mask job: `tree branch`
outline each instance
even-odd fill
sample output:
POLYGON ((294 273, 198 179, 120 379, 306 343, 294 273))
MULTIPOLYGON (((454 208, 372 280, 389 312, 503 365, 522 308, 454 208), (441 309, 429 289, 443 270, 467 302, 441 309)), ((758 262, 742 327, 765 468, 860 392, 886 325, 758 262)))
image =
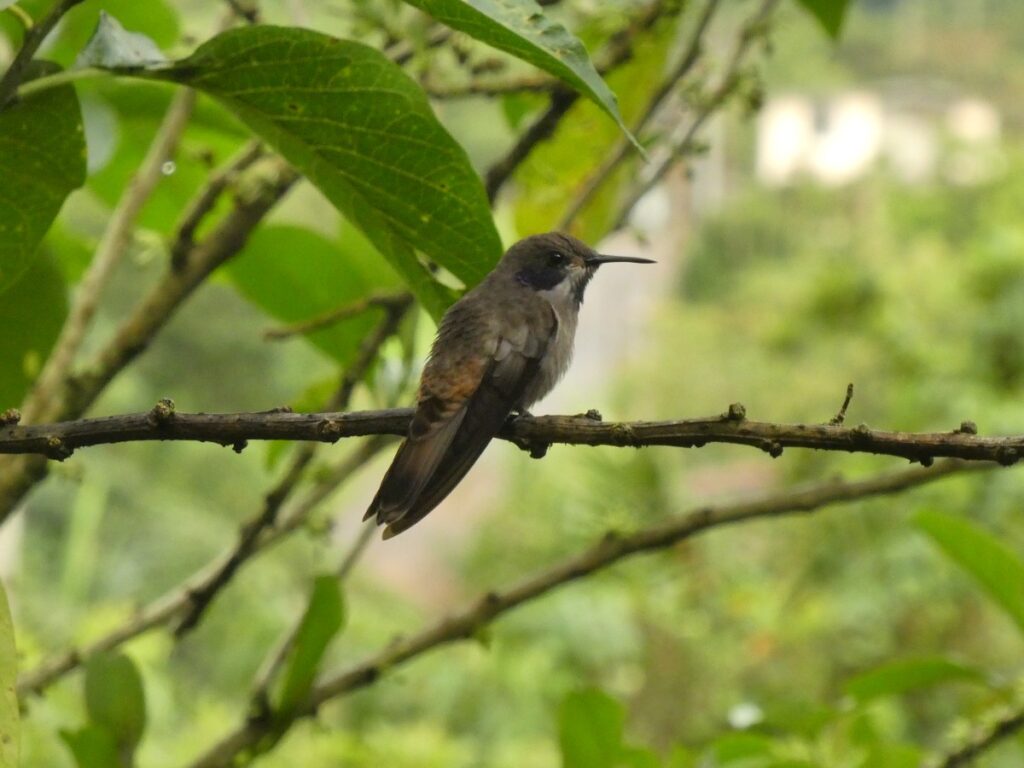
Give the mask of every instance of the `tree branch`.
POLYGON ((113 211, 88 268, 77 288, 71 308, 57 340, 23 407, 25 420, 36 422, 52 409, 52 401, 61 388, 78 352, 99 303, 100 298, 115 268, 130 245, 138 217, 163 175, 162 165, 174 156, 177 146, 191 116, 195 100, 195 92, 190 89, 182 89, 175 94, 140 166, 130 180, 113 211))
MULTIPOLYGON (((219 578, 227 562, 235 558, 235 547, 231 547, 187 579, 182 584, 149 603, 123 624, 86 646, 70 650, 50 658, 19 676, 17 687, 18 698, 23 702, 28 695, 37 694, 97 654, 108 651, 150 630, 171 623, 190 607, 194 594, 208 590, 211 583, 219 578)), ((312 511, 340 485, 371 460, 387 443, 382 439, 370 439, 327 471, 294 508, 278 518, 274 525, 263 530, 256 544, 238 564, 236 569, 303 526, 312 511)))
POLYGON ((966 742, 953 751, 939 757, 934 761, 927 764, 933 768, 962 768, 971 764, 985 752, 1003 740, 1010 737, 1024 729, 1024 708, 1019 708, 1010 712, 993 723, 979 730, 966 742))
POLYGON ((259 159, 265 153, 261 142, 255 139, 246 143, 238 153, 222 167, 212 173, 204 186, 187 205, 175 229, 175 235, 170 248, 171 265, 178 269, 188 257, 189 252, 195 245, 195 233, 201 223, 212 211, 223 192, 238 181, 239 175, 259 159))
MULTIPOLYGON (((83 413, 112 379, 147 346, 181 304, 211 272, 239 252, 256 226, 293 185, 298 176, 282 159, 271 157, 249 168, 244 177, 245 183, 239 183, 234 208, 223 218, 206 239, 191 248, 176 268, 172 267, 139 303, 94 360, 77 373, 67 376, 61 391, 53 396, 52 405, 43 417, 52 420, 77 417, 83 413)), ((24 494, 45 475, 47 465, 36 456, 0 463, 0 523, 7 517, 24 494)))
MULTIPOLYGON (((700 58, 703 50, 703 38, 719 6, 720 0, 708 0, 691 34, 685 50, 678 63, 655 90, 632 129, 633 134, 639 138, 679 83, 686 77, 700 58)), ((622 136, 612 151, 584 183, 570 203, 556 229, 568 231, 572 223, 601 187, 632 151, 632 143, 622 136)))
MULTIPOLYGON (((191 590, 189 606, 175 628, 175 635, 180 638, 196 625, 214 598, 231 580, 242 563, 251 556, 265 530, 274 526, 281 507, 298 483, 316 452, 316 443, 310 443, 303 446, 295 455, 284 477, 265 497, 263 511, 241 529, 237 543, 230 554, 202 588, 191 590)), ((396 333, 402 320, 412 303, 412 297, 407 295, 402 302, 388 306, 386 316, 370 336, 365 339, 356 358, 343 376, 338 389, 329 400, 327 407, 345 409, 348 405, 356 386, 364 377, 387 340, 396 333)))
MULTIPOLYGON (((500 190, 512 175, 538 144, 552 136, 559 123, 579 98, 578 92, 559 86, 552 91, 549 106, 531 123, 505 155, 491 166, 485 174, 485 188, 492 205, 500 190)), ((638 37, 653 27, 660 18, 670 11, 672 4, 663 0, 653 0, 634 21, 611 37, 597 69, 603 75, 622 65, 632 57, 633 47, 638 37)))
MULTIPOLYGON (((381 652, 341 672, 329 675, 314 687, 296 717, 312 717, 324 703, 372 684, 396 667, 443 645, 472 637, 497 618, 564 585, 588 576, 633 555, 661 550, 708 530, 753 519, 812 512, 828 505, 881 495, 897 493, 962 471, 983 468, 958 462, 946 462, 930 469, 915 468, 856 482, 836 480, 736 504, 702 507, 654 526, 626 534, 611 531, 591 548, 506 590, 489 592, 463 611, 444 618, 417 634, 396 640, 381 652)), ((249 719, 214 745, 192 764, 189 768, 217 768, 244 763, 247 750, 257 744, 271 727, 282 727, 279 721, 256 717, 249 719)))
MULTIPOLYGON (((316 452, 315 443, 303 446, 296 454, 281 480, 265 495, 261 511, 241 527, 238 542, 175 589, 149 604, 125 624, 83 649, 70 651, 48 660, 35 669, 24 674, 18 681, 19 695, 38 693, 96 653, 107 651, 148 630, 176 621, 175 634, 179 637, 195 626, 213 599, 247 561, 301 526, 314 508, 357 470, 368 462, 386 443, 380 439, 371 439, 324 476, 282 520, 280 511, 294 491, 316 452)), ((377 328, 363 343, 356 358, 343 375, 338 389, 328 402, 327 407, 346 407, 356 386, 378 355, 381 347, 397 330, 402 319, 411 306, 411 299, 387 306, 386 315, 377 328)), ((157 423, 173 417, 173 404, 162 401, 149 414, 157 423)))
POLYGON ((526 75, 521 77, 501 79, 495 77, 474 79, 459 85, 445 85, 426 82, 422 87, 429 97, 436 100, 464 99, 477 96, 494 97, 512 94, 536 92, 550 92, 562 89, 561 81, 556 78, 545 75, 526 75))
POLYGON ((499 192, 515 171, 525 160, 537 145, 552 136, 559 123, 580 97, 576 92, 565 89, 558 89, 552 93, 548 108, 531 123, 505 155, 491 166, 485 174, 485 189, 489 201, 493 205, 499 192))
MULTIPOLYGON (((532 452, 552 444, 582 445, 702 447, 709 443, 728 443, 756 447, 776 457, 787 447, 896 456, 927 465, 939 457, 1013 465, 1024 456, 1024 436, 978 437, 971 421, 950 432, 913 433, 872 429, 863 424, 853 427, 829 424, 784 424, 746 420, 744 406, 734 403, 726 413, 712 417, 672 421, 604 422, 590 415, 521 417, 508 422, 498 436, 532 452)), ((409 408, 356 412, 293 413, 279 412, 208 414, 164 413, 160 404, 153 411, 50 424, 0 427, 0 454, 32 453, 63 461, 77 448, 101 444, 157 440, 207 441, 231 447, 248 440, 296 440, 331 442, 344 438, 372 435, 405 435, 413 411, 409 408)))
POLYGON ((732 95, 741 81, 740 70, 747 53, 754 42, 762 38, 769 18, 780 0, 764 0, 759 10, 747 21, 739 35, 739 39, 718 86, 704 102, 688 127, 679 138, 666 150, 664 158, 650 169, 646 169, 640 181, 632 190, 620 207, 611 227, 615 231, 624 227, 632 211, 639 201, 664 178, 667 173, 679 160, 692 152, 697 133, 704 124, 732 95))
POLYGON ((0 109, 5 108, 15 95, 28 67, 40 46, 64 15, 84 0, 59 0, 42 20, 26 30, 23 38, 22 45, 8 69, 0 80, 0 109))
POLYGON ((280 340, 313 332, 364 313, 373 308, 381 308, 389 311, 393 308, 406 308, 412 303, 412 295, 406 291, 385 293, 376 293, 358 300, 329 310, 306 320, 270 329, 264 332, 264 339, 269 340, 280 340))

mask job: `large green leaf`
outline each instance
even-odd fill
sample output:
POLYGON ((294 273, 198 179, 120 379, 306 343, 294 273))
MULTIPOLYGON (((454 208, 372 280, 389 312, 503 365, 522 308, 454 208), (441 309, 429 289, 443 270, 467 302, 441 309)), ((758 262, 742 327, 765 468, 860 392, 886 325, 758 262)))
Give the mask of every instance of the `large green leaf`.
POLYGON ((91 724, 107 731, 113 738, 120 754, 130 754, 140 741, 146 724, 146 706, 141 676, 134 664, 125 654, 115 652, 96 655, 87 662, 85 670, 85 697, 87 710, 91 724))
POLYGON ((799 4, 812 14, 829 36, 838 40, 850 1, 851 0, 796 0, 799 4))
POLYGON ((582 43, 562 25, 550 19, 534 0, 404 0, 442 23, 538 67, 561 79, 589 97, 609 115, 629 137, 633 139, 620 114, 615 96, 594 67, 582 43))
MULTIPOLYGON (((80 110, 74 90, 70 85, 46 90, 19 101, 0 112, 0 215, 0 294, 4 293, 28 268, 41 241, 69 193, 83 183, 85 178, 85 142, 80 110)), ((36 72, 53 71, 53 65, 41 65, 36 72)))
POLYGON ((193 55, 168 70, 148 73, 200 89, 218 99, 316 184, 350 221, 360 228, 436 315, 450 298, 415 257, 416 248, 470 286, 478 282, 494 266, 502 250, 482 185, 462 148, 436 120, 420 87, 382 53, 359 43, 344 41, 304 29, 258 26, 224 32, 201 46, 193 55))
POLYGON ((563 768, 615 768, 623 748, 623 732, 625 720, 625 710, 619 702, 598 690, 587 690, 571 693, 564 699, 559 712, 559 739, 563 768))
MULTIPOLYGON (((374 292, 399 286, 400 281, 369 243, 349 226, 336 243, 306 229, 287 226, 271 226, 256 231, 240 255, 229 264, 227 273, 244 294, 274 317, 286 323, 301 321, 364 297, 374 292)), ((307 335, 310 341, 342 365, 350 363, 363 339, 380 320, 380 312, 372 310, 307 335)))
POLYGON ((2 583, 0 583, 0 768, 15 768, 18 764, 19 742, 19 711, 16 693, 17 663, 14 628, 5 591, 2 583))
MULTIPOLYGON (((67 305, 66 287, 61 271, 49 253, 45 252, 35 259, 18 283, 0 297, 0 329, 18 329, 16 333, 0 333, 0 411, 20 404, 26 391, 39 372, 57 337, 66 315, 67 305)), ((42 250, 48 250, 45 243, 42 250)))
POLYGON ((330 642, 343 626, 345 618, 344 602, 339 581, 335 575, 325 575, 316 578, 310 599, 298 629, 282 678, 275 704, 278 712, 286 715, 292 712, 304 699, 311 687, 324 654, 330 642))
POLYGON ((970 574, 979 583, 989 596, 1005 610, 1020 628, 1024 631, 1024 564, 1019 556, 993 535, 975 524, 963 518, 935 511, 927 510, 917 515, 915 519, 917 526, 931 537, 947 555, 970 574))
POLYGON ((896 695, 946 682, 959 681, 981 681, 985 678, 979 670, 941 657, 923 657, 895 661, 881 666, 856 676, 847 681, 845 688, 846 692, 861 704, 883 696, 896 695))

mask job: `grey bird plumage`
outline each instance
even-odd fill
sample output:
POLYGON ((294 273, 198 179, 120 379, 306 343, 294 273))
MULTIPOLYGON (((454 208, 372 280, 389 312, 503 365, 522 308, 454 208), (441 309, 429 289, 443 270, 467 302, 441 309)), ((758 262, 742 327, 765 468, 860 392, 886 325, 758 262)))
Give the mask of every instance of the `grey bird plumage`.
POLYGON ((364 518, 375 517, 378 524, 387 526, 383 537, 390 538, 417 523, 455 488, 513 412, 523 413, 552 389, 571 362, 578 313, 586 287, 601 264, 616 261, 651 263, 646 259, 601 255, 571 236, 555 232, 528 237, 512 246, 491 273, 450 308, 442 320, 419 385, 416 410, 408 431, 364 518))

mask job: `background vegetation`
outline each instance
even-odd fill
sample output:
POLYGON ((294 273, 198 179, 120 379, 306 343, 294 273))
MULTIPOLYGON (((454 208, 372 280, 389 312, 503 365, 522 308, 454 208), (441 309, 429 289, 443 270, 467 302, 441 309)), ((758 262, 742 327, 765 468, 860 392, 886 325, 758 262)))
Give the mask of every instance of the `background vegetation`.
MULTIPOLYGON (((651 159, 643 163, 611 116, 598 78, 590 100, 572 97, 575 75, 536 69, 398 2, 137 3, 107 0, 71 8, 41 54, 67 69, 88 41, 101 8, 177 61, 222 28, 274 23, 364 42, 389 54, 411 77, 394 88, 422 88, 434 99, 411 135, 435 141, 434 159, 470 157, 452 184, 474 221, 464 248, 444 236, 449 209, 417 210, 418 224, 368 213, 346 180, 306 162, 279 122, 253 116, 236 63, 207 76, 183 66, 155 75, 129 60, 134 79, 97 76, 34 97, 79 99, 89 165, 39 246, 0 249, 0 407, 22 405, 31 421, 78 417, 71 388, 42 403, 38 377, 146 155, 167 114, 188 114, 179 142, 129 226, 70 370, 84 383, 152 287, 163 287, 176 253, 198 258, 180 225, 194 195, 257 134, 318 184, 299 181, 269 151, 231 175, 194 239, 215 244, 221 223, 254 211, 257 222, 240 253, 206 278, 139 355, 78 411, 103 414, 145 410, 164 396, 188 412, 383 407, 408 402, 438 313, 460 285, 479 278, 505 241, 561 225, 596 243, 613 231, 633 248, 650 242, 671 266, 646 286, 635 332, 599 372, 558 395, 564 413, 595 407, 614 419, 661 419, 717 413, 731 400, 772 421, 827 422, 855 381, 849 421, 908 431, 946 431, 971 418, 984 433, 1024 434, 1024 193, 1021 152, 1024 8, 1012 0, 865 0, 850 5, 837 43, 845 3, 545 3, 543 12, 582 38, 651 159), (753 174, 757 107, 767 98, 796 91, 821 100, 853 88, 880 88, 898 78, 987 99, 1003 118, 994 171, 968 186, 940 173, 910 185, 882 162, 844 186, 765 186, 753 174), (268 343, 264 329, 411 288, 416 309, 374 308, 317 331, 268 343), (532 124, 553 113, 556 126, 499 184, 495 170, 532 124), (653 170, 664 165, 668 223, 633 209, 653 170), (575 217, 565 215, 601 164, 621 150, 623 158, 575 217), (193 106, 154 75, 207 89, 193 106), (701 198, 712 159, 723 189, 713 202, 701 198), (365 341, 384 328, 380 352, 364 362, 365 341), (703 114, 713 131, 678 134, 703 114), (670 79, 697 39, 694 65, 670 79), (611 67, 625 34, 633 54, 611 67), (736 44, 752 45, 733 72, 736 44)), ((804 516, 730 526, 603 571, 532 602, 464 641, 439 648, 298 720, 312 675, 344 669, 466 604, 584 550, 608 531, 634 532, 703 505, 783 492, 788 486, 897 469, 898 459, 789 450, 776 461, 743 448, 553 448, 543 462, 496 444, 463 495, 394 543, 371 542, 355 525, 390 455, 375 438, 312 449, 287 443, 252 444, 240 453, 186 442, 110 445, 78 452, 25 495, 12 489, 27 467, 2 456, 0 496, 8 505, 0 563, 17 637, 17 656, 0 643, 0 671, 21 674, 21 722, 0 705, 0 732, 20 735, 21 766, 205 765, 198 756, 241 723, 255 723, 262 735, 233 759, 270 766, 728 766, 732 768, 891 768, 965 765, 976 747, 983 768, 1009 768, 1024 762, 1024 534, 1019 515, 1024 489, 1014 470, 962 472, 923 488, 804 516), (239 528, 265 511, 278 482, 288 490, 280 518, 266 529, 290 532, 226 581, 192 628, 181 624, 188 601, 115 649, 40 678, 52 660, 149 618, 224 551, 239 551, 239 528), (251 695, 276 648, 299 626, 299 639, 261 697, 251 695)), ((21 188, 17 154, 1 143, 27 126, 66 167, 60 199, 75 186, 75 124, 27 113, 29 98, 0 110, 0 201, 15 207, 21 188)), ((39 21, 52 3, 26 0, 0 14, 0 54, 10 62, 23 40, 22 12, 39 21)), ((587 304, 580 331, 615 313, 619 303, 587 304)), ((352 130, 388 124, 386 114, 351 113, 352 130)), ((448 3, 411 2, 441 20, 448 3)), ((268 79, 282 72, 284 56, 264 62, 268 79)), ((0 745, 0 765, 15 764, 10 747, 0 745)))

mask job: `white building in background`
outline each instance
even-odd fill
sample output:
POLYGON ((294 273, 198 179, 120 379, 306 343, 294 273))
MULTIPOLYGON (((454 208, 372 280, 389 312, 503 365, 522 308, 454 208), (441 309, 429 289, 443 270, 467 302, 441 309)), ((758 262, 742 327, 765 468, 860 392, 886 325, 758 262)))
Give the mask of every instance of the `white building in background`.
POLYGON ((1001 116, 992 104, 978 98, 948 97, 924 86, 919 90, 905 84, 889 94, 859 89, 821 99, 795 94, 769 99, 757 120, 756 175, 762 183, 778 187, 809 179, 830 187, 849 184, 883 164, 899 179, 911 185, 941 178, 956 184, 976 184, 990 178, 1001 170, 1001 116))

